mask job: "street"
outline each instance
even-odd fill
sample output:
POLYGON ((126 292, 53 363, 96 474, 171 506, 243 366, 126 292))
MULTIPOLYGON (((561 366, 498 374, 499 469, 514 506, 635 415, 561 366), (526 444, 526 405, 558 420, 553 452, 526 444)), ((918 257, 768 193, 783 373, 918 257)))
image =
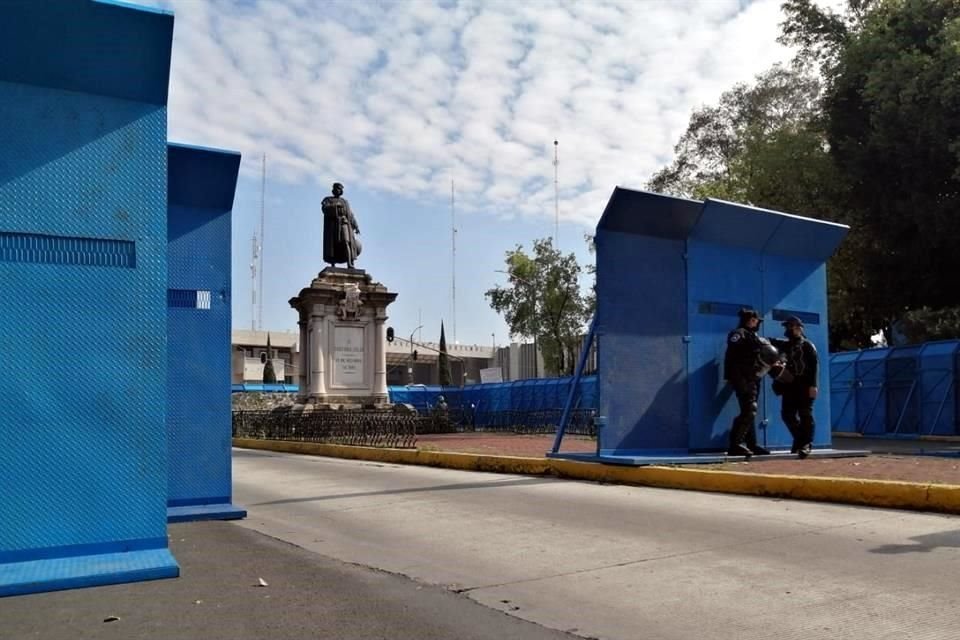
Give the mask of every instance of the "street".
POLYGON ((234 449, 234 502, 250 510, 241 525, 334 559, 399 574, 428 585, 438 585, 523 620, 588 637, 654 640, 796 638, 862 639, 950 638, 960 630, 960 596, 955 583, 960 571, 960 524, 954 517, 788 501, 467 472, 234 449))

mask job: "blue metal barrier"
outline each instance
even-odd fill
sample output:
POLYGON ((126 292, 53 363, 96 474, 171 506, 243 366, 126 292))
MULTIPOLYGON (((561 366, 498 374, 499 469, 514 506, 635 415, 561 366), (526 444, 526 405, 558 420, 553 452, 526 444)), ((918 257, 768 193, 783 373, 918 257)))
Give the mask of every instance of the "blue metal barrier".
POLYGON ((830 355, 831 379, 832 430, 841 433, 857 433, 869 436, 913 437, 957 435, 960 431, 958 420, 958 372, 960 368, 960 341, 943 341, 888 349, 882 348, 853 352, 841 352, 830 355))

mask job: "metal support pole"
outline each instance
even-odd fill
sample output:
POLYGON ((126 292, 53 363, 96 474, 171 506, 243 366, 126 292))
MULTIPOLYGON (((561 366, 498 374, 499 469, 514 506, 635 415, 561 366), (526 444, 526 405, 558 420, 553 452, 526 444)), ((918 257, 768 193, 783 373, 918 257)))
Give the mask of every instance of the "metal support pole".
POLYGON ((596 325, 596 315, 591 320, 587 338, 584 345, 575 371, 570 390, 558 427, 554 443, 551 452, 555 454, 559 451, 560 445, 570 417, 570 413, 572 408, 580 380, 587 361, 594 338, 596 325))

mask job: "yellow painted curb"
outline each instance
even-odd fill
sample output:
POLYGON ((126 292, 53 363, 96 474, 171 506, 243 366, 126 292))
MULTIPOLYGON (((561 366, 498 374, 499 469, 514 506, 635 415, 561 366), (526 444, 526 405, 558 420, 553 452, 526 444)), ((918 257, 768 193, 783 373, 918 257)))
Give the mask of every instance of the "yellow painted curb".
POLYGON ((960 514, 960 485, 932 484, 846 478, 773 475, 675 467, 643 466, 623 466, 567 460, 366 447, 312 443, 245 439, 233 439, 233 447, 400 464, 421 465, 461 470, 528 475, 551 475, 569 479, 655 487, 829 502, 867 506, 960 514))

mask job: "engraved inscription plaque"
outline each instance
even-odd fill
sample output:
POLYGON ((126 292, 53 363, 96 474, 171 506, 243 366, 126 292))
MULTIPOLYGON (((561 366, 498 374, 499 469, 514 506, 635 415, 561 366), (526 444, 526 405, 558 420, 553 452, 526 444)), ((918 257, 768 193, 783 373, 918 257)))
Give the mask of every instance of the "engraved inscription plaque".
POLYGON ((336 326, 334 330, 333 369, 333 375, 332 384, 336 386, 363 386, 365 382, 364 377, 364 328, 352 326, 336 326))

